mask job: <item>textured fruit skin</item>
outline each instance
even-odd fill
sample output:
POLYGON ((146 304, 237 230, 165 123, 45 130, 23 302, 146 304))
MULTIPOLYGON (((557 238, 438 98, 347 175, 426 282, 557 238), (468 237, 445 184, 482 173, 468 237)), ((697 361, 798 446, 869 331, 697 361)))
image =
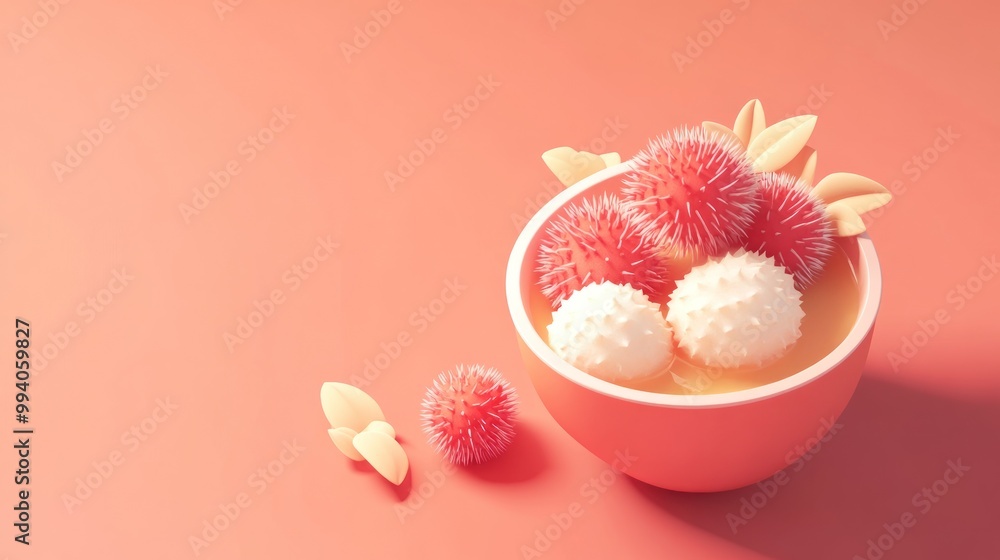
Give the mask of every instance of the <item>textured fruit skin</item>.
POLYGON ((794 276, 797 288, 801 290, 811 285, 822 272, 835 247, 833 238, 834 228, 826 212, 824 203, 811 194, 809 186, 793 176, 782 173, 764 173, 759 175, 760 187, 758 194, 759 205, 747 231, 747 238, 743 246, 748 250, 773 258, 776 264, 784 267, 794 276))
POLYGON ((550 225, 540 247, 537 270, 540 274, 539 283, 543 294, 555 308, 573 292, 592 282, 610 281, 621 284, 630 284, 654 299, 664 298, 674 284, 669 280, 670 258, 660 251, 656 243, 647 233, 650 222, 635 214, 626 212, 619 197, 605 194, 568 207, 565 213, 550 225))
POLYGON ((646 295, 630 286, 606 282, 598 284, 589 284, 571 295, 553 315, 553 322, 548 326, 549 345, 560 357, 578 369, 596 377, 612 382, 637 380, 654 376, 665 372, 673 358, 672 334, 657 304, 651 302, 646 295))
POLYGON ((801 293, 795 289, 793 277, 771 259, 741 249, 693 268, 678 284, 671 296, 667 319, 672 328, 679 347, 692 361, 710 367, 733 368, 747 366, 760 366, 783 355, 801 336, 800 326, 804 313, 801 308, 801 293))
POLYGON ((626 208, 647 214, 653 222, 657 241, 680 252, 688 252, 704 255, 717 255, 742 242, 752 215, 758 204, 756 196, 757 178, 739 145, 732 140, 699 128, 682 128, 650 141, 648 146, 631 160, 636 170, 626 175, 623 192, 626 208))
POLYGON ((428 389, 422 404, 422 429, 428 436, 430 444, 449 461, 459 465, 476 464, 490 460, 504 452, 510 444, 514 436, 514 427, 518 406, 516 391, 503 377, 498 370, 480 365, 459 365, 451 371, 442 372, 428 389))

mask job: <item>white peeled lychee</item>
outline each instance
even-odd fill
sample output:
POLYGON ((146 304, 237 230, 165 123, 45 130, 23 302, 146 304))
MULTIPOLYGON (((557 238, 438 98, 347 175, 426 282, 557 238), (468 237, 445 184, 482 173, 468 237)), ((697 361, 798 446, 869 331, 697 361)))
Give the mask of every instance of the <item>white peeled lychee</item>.
POLYGON ((627 285, 605 282, 597 284, 589 284, 572 293, 553 314, 553 322, 548 328, 550 346, 561 358, 582 371, 608 381, 632 381, 657 375, 666 371, 673 358, 673 343, 671 331, 657 304, 652 303, 644 293, 627 285))
POLYGON ((794 288, 794 277, 782 267, 776 266, 773 259, 756 253, 739 250, 694 268, 678 282, 668 306, 667 320, 672 328, 679 347, 695 362, 711 367, 738 367, 750 365, 759 366, 783 355, 801 336, 800 326, 804 313, 801 307, 801 293, 794 288))

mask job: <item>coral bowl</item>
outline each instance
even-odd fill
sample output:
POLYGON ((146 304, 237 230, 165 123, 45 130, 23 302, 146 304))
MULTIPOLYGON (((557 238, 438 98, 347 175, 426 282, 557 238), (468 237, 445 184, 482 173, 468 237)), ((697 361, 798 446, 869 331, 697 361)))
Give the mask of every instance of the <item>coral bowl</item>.
POLYGON ((535 283, 535 260, 544 230, 562 207, 586 197, 619 188, 618 178, 631 169, 628 161, 593 174, 556 195, 529 220, 515 242, 505 275, 507 301, 525 365, 535 389, 551 416, 572 437, 606 463, 627 452, 634 459, 626 474, 649 484, 678 491, 707 492, 735 489, 766 479, 796 461, 824 438, 848 403, 858 383, 866 361, 881 294, 881 273, 872 241, 865 235, 838 240, 857 273, 860 303, 857 319, 844 340, 829 354, 811 366, 781 380, 750 389, 726 393, 685 395, 653 393, 624 387, 593 377, 563 361, 553 352, 531 322, 531 310, 545 303, 535 283))

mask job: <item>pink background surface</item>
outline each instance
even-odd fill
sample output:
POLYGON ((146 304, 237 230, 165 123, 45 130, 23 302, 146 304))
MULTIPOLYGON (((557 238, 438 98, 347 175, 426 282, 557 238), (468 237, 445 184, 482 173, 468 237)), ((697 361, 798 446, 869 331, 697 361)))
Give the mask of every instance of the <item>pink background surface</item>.
MULTIPOLYGON (((1000 51, 992 3, 710 1, 694 3, 563 1, 564 20, 553 19, 560 2, 445 3, 441 2, 242 2, 220 17, 211 0, 142 7, 110 2, 69 2, 51 17, 35 16, 45 2, 11 0, 0 6, 2 93, 0 253, 5 346, 12 355, 15 315, 33 324, 31 547, 13 543, 14 437, 0 451, 3 558, 196 558, 190 536, 206 537, 202 558, 522 558, 547 529, 554 540, 542 554, 548 558, 852 558, 909 512, 916 518, 885 558, 997 558, 1000 389, 995 356, 1000 280, 971 280, 998 249, 996 172, 1000 51), (729 124, 743 101, 760 97, 772 122, 807 105, 821 118, 812 143, 819 151, 819 174, 847 170, 875 178, 896 192, 895 202, 869 226, 883 262, 885 294, 868 368, 838 432, 734 533, 727 517, 764 495, 758 487, 711 495, 678 494, 607 476, 606 467, 562 432, 538 402, 521 364, 503 296, 503 271, 528 200, 545 200, 550 176, 537 156, 557 144, 632 155, 652 134, 707 119, 729 124), (459 362, 484 362, 503 370, 523 396, 523 424, 510 454, 487 466, 446 472, 419 432, 418 403, 434 374, 459 362), (342 457, 329 440, 317 393, 323 381, 350 381, 402 333, 410 340, 366 388, 382 405, 409 453, 412 475, 400 490, 342 457), (223 338, 276 289, 282 301, 242 344, 229 348, 223 338), (959 458, 970 470, 926 511, 912 502, 959 458), (393 190, 385 180, 420 139, 445 139, 393 190), (232 159, 240 172, 194 216, 181 211, 232 159), (365 47, 347 57, 341 47, 387 6, 396 12, 365 47), (242 145, 286 106, 291 119, 258 154, 242 145), (107 132, 69 172, 52 168, 103 122, 107 132), (327 237, 340 246, 296 285, 291 276, 327 237), (201 532, 243 492, 239 516, 211 540, 201 532), (889 360, 923 325, 933 332, 903 365, 889 360), (452 303, 434 302, 454 278, 464 287, 452 303), (582 513, 563 530, 551 524, 576 503, 582 513), (679 68, 673 56, 700 39, 704 46, 679 68), (897 30, 879 30, 898 7, 897 30), (132 279, 123 287, 113 280, 122 268, 132 279), (971 300, 953 290, 969 282, 971 300), (33 33, 22 17, 45 23, 33 33), (177 407, 165 416, 157 399, 177 407)), ((14 429, 14 370, 8 365, 0 393, 3 426, 14 429)))

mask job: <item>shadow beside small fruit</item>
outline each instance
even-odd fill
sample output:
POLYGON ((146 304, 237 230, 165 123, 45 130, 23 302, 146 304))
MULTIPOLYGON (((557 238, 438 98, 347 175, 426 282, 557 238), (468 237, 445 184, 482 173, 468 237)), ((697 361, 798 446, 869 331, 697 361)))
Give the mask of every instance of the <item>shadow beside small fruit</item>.
POLYGON ((549 460, 544 443, 531 424, 520 419, 516 425, 514 438, 509 447, 504 453, 492 460, 482 464, 462 467, 461 470, 481 480, 489 482, 507 484, 527 482, 540 474, 549 466, 549 460))

